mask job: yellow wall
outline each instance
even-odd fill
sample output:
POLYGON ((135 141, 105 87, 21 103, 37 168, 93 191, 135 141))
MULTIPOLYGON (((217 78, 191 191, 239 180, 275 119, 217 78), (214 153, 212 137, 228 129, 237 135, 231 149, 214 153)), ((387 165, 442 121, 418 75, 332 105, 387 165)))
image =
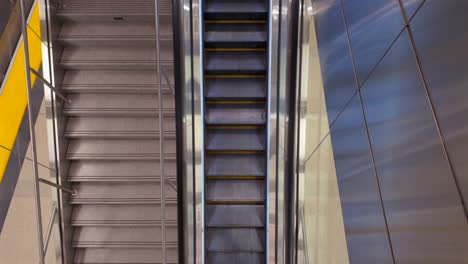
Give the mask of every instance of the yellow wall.
MULTIPOLYGON (((17 51, 12 59, 10 71, 4 80, 5 84, 2 92, 0 95, 0 145, 12 150, 27 104, 24 50, 22 40, 17 51)), ((42 43, 40 39, 40 25, 39 10, 37 2, 33 5, 33 10, 29 20, 28 35, 28 39, 30 58, 30 64, 32 68, 37 70, 40 68, 42 59, 41 47, 42 43)), ((11 152, 3 150, 0 154, 0 183, 1 183, 11 152)), ((35 76, 31 74, 33 84, 35 80, 35 76)))

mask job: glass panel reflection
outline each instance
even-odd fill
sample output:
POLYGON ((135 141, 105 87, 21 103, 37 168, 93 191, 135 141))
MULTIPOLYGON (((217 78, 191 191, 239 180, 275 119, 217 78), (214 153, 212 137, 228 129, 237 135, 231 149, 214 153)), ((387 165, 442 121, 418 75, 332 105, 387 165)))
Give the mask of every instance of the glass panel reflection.
POLYGON ((329 131, 329 125, 325 100, 321 68, 318 51, 315 22, 312 15, 311 1, 306 1, 304 9, 304 22, 302 26, 302 44, 301 73, 300 102, 299 130, 299 139, 297 144, 299 156, 297 189, 298 193, 297 232, 298 236, 297 245, 298 249, 297 254, 298 263, 306 263, 323 264, 327 263, 345 264, 349 263, 344 226, 333 153, 329 131))

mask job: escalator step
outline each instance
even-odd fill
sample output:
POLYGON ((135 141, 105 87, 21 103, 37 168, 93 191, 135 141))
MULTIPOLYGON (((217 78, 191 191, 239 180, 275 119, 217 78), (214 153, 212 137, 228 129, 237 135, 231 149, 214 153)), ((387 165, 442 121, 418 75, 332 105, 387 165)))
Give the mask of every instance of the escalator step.
POLYGON ((211 129, 206 132, 206 149, 209 151, 241 150, 254 151, 261 151, 265 150, 265 137, 263 129, 241 130, 231 130, 215 129, 211 129))
POLYGON ((205 97, 208 99, 264 99, 266 96, 266 86, 267 86, 265 78, 260 77, 260 78, 253 76, 255 78, 207 78, 205 81, 205 97))
POLYGON ((227 51, 225 52, 206 52, 205 61, 205 71, 208 73, 245 73, 249 74, 256 73, 265 73, 268 67, 267 62, 267 56, 265 52, 256 52, 248 51, 244 52, 240 51, 227 51))
POLYGON ((265 248, 265 232, 263 228, 207 228, 206 233, 206 247, 208 251, 233 252, 240 252, 244 251, 253 252, 264 252, 265 248))
POLYGON ((209 104, 206 109, 205 120, 207 125, 261 125, 265 124, 266 120, 266 110, 264 104, 245 104, 241 105, 229 104, 209 104))
POLYGON ((217 204, 225 203, 226 204, 260 204, 264 203, 265 197, 265 184, 263 180, 208 180, 206 183, 206 199, 208 203, 217 204))
POLYGON ((260 0, 209 0, 205 2, 205 6, 204 11, 206 19, 211 19, 215 18, 228 19, 236 18, 237 19, 244 18, 242 19, 267 18, 268 8, 267 2, 260 0))
POLYGON ((265 227, 265 209, 263 205, 207 205, 205 209, 205 222, 207 227, 265 227))
POLYGON ((234 252, 236 253, 228 252, 208 252, 206 256, 207 260, 207 263, 212 263, 235 264, 261 264, 266 263, 265 259, 265 255, 263 253, 253 252, 234 252))
POLYGON ((209 178, 209 176, 265 176, 265 155, 207 155, 206 160, 206 174, 209 178))

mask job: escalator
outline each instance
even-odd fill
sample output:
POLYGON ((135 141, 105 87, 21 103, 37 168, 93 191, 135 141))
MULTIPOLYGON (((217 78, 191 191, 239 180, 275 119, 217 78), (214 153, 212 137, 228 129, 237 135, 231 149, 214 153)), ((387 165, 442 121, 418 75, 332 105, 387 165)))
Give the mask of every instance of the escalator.
POLYGON ((266 262, 266 212, 267 122, 268 30, 269 2, 264 0, 206 0, 203 5, 204 93, 205 194, 205 263, 241 263, 254 264, 266 262))

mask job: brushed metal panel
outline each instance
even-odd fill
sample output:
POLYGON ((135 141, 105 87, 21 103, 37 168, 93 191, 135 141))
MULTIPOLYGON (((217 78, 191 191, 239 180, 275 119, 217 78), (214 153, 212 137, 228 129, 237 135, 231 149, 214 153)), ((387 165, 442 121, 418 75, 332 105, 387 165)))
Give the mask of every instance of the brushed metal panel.
POLYGON ((333 122, 356 91, 355 81, 345 26, 342 14, 339 0, 317 0, 313 2, 314 10, 317 10, 315 17, 317 39, 319 51, 322 75, 328 114, 329 123, 333 122))
POLYGON ((468 1, 454 0, 436 1, 428 0, 411 22, 411 27, 422 67, 438 118, 448 153, 466 204, 468 203, 468 164, 466 160, 466 151, 468 147, 468 124, 465 119, 468 114, 468 90, 466 89, 468 65, 468 52, 466 45, 468 38, 466 27, 468 20, 466 13, 468 6, 468 1))
POLYGON ((422 0, 401 0, 402 4, 405 11, 408 19, 410 20, 415 14, 418 10, 418 8, 422 5, 424 1, 422 0))
POLYGON ((385 53, 404 27, 404 23, 400 6, 398 0, 342 0, 344 13, 348 28, 351 44, 353 51, 354 61, 358 78, 361 85, 367 78, 372 70, 385 53))
POLYGON ((405 31, 395 43, 366 84, 362 89, 362 94, 376 166, 381 188, 396 263, 465 263, 468 258, 468 228, 465 215, 458 196, 456 187, 443 151, 417 67, 411 48, 408 35, 405 31))
POLYGON ((380 196, 379 188, 372 161, 367 134, 364 124, 361 105, 359 96, 355 96, 350 104, 336 122, 331 131, 331 136, 343 214, 350 264, 381 263, 394 263, 393 259, 380 196))

